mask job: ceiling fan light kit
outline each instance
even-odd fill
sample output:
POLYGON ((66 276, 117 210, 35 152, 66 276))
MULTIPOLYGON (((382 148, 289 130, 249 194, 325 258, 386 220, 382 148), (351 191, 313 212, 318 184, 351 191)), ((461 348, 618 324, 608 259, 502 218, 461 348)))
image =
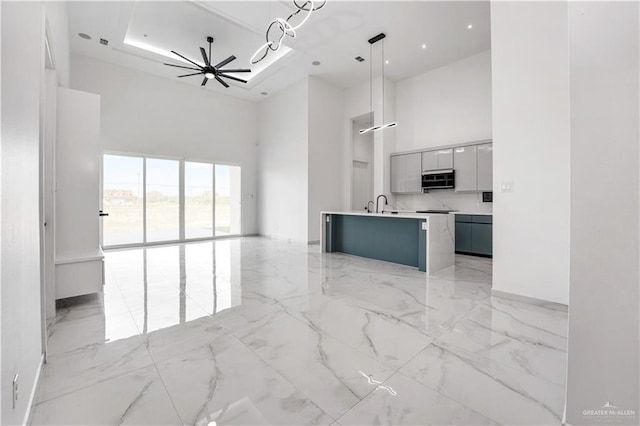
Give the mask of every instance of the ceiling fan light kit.
POLYGON ((312 13, 319 10, 325 6, 327 0, 304 0, 293 0, 293 4, 296 9, 286 20, 279 17, 270 22, 267 28, 265 35, 266 43, 259 47, 250 60, 251 64, 256 64, 266 58, 270 51, 277 52, 282 45, 282 41, 285 36, 295 38, 297 30, 308 20, 312 13), (270 37, 273 31, 279 29, 280 34, 273 38, 270 37))
MULTIPOLYGON (((381 33, 368 40, 370 47, 370 110, 371 118, 370 123, 374 123, 372 100, 373 91, 372 80, 372 69, 373 65, 372 54, 372 46, 377 42, 382 40, 387 36, 383 33, 381 33)), ((364 134, 368 133, 396 127, 398 125, 395 121, 380 125, 372 125, 371 127, 359 130, 359 134, 364 134)), ((384 53, 384 41, 382 47, 381 63, 382 69, 382 123, 385 123, 384 118, 384 53)))
POLYGON ((221 69, 225 66, 237 58, 233 55, 232 55, 215 65, 211 65, 211 46, 214 40, 212 36, 206 38, 209 45, 208 54, 203 47, 200 47, 200 51, 205 65, 201 66, 197 63, 193 61, 173 50, 171 52, 195 66, 195 68, 165 63, 165 65, 189 70, 198 71, 193 73, 177 76, 180 78, 198 75, 203 75, 204 79, 201 84, 201 86, 205 86, 209 79, 214 79, 226 88, 228 88, 229 84, 221 78, 229 79, 243 83, 247 83, 247 81, 227 74, 230 73, 242 73, 251 72, 251 69, 221 69))

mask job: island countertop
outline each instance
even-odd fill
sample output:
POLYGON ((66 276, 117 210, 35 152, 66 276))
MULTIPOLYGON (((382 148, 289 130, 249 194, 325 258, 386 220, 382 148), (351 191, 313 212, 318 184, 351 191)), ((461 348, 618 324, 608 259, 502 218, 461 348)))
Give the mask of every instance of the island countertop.
POLYGON ((427 219, 434 216, 447 216, 446 214, 442 214, 434 213, 429 214, 425 213, 407 212, 389 213, 391 212, 377 213, 373 212, 369 213, 363 210, 364 211, 322 211, 321 214, 324 215, 329 215, 333 214, 338 215, 350 215, 372 217, 399 218, 423 219, 427 219))

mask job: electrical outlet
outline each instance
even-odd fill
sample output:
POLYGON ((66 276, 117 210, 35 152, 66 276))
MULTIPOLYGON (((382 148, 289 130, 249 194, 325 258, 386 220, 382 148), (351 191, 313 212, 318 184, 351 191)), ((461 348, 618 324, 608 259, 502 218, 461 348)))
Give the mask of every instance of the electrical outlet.
POLYGON ((15 375, 12 382, 12 409, 16 409, 17 402, 19 395, 18 383, 19 379, 19 375, 15 373, 15 375))

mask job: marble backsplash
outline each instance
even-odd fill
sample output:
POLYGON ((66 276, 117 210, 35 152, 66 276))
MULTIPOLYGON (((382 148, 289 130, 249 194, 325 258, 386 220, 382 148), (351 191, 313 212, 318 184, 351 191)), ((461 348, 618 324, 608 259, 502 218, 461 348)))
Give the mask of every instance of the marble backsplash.
POLYGON ((493 203, 482 203, 482 193, 457 193, 451 189, 445 190, 433 190, 425 194, 405 195, 395 195, 395 208, 399 210, 407 210, 450 209, 468 213, 491 213, 493 203))

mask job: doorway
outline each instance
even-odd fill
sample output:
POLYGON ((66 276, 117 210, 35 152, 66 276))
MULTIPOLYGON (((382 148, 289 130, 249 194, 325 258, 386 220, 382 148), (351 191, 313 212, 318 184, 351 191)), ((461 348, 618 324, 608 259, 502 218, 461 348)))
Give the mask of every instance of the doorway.
POLYGON ((372 119, 372 114, 367 113, 362 116, 358 117, 352 119, 352 160, 351 183, 351 210, 363 210, 367 208, 368 201, 373 200, 373 185, 374 169, 373 171, 374 144, 373 133, 359 134, 360 129, 369 127, 372 119))
POLYGON ((368 162, 353 160, 352 185, 352 210, 362 210, 367 208, 367 204, 370 199, 369 164, 368 162))

